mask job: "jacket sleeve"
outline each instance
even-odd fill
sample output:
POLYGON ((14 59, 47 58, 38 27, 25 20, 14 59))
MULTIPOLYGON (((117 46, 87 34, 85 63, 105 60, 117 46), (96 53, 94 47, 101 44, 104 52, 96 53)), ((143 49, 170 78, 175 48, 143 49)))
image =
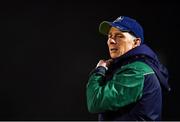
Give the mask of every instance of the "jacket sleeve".
POLYGON ((102 82, 105 75, 105 68, 103 67, 99 67, 90 75, 86 88, 87 104, 89 112, 93 113, 97 113, 102 112, 109 110, 114 111, 119 109, 119 108, 129 104, 137 101, 142 95, 143 86, 144 80, 144 76, 141 70, 136 67, 129 65, 131 66, 126 66, 117 71, 116 72, 111 80, 107 81, 104 85, 101 85, 101 81, 102 82))

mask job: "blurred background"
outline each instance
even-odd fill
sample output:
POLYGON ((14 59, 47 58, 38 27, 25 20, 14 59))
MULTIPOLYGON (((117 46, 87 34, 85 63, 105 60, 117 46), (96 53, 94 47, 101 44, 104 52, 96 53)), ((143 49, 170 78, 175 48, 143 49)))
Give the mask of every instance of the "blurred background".
POLYGON ((118 16, 123 15, 135 18, 144 27, 145 41, 157 54, 163 64, 168 68, 170 76, 169 82, 172 88, 171 93, 164 93, 163 110, 162 116, 163 120, 180 120, 179 104, 178 94, 180 90, 178 87, 179 83, 179 42, 179 3, 149 3, 143 4, 139 1, 129 2, 119 1, 105 2, 90 2, 86 1, 82 2, 65 1, 61 0, 60 2, 52 0, 32 1, 7 1, 0 2, 0 51, 1 49, 0 68, 0 120, 97 120, 97 114, 91 114, 87 111, 85 91, 89 73, 96 65, 101 58, 108 59, 109 57, 106 42, 106 38, 98 32, 98 27, 101 22, 105 20, 111 21, 115 20, 118 16))

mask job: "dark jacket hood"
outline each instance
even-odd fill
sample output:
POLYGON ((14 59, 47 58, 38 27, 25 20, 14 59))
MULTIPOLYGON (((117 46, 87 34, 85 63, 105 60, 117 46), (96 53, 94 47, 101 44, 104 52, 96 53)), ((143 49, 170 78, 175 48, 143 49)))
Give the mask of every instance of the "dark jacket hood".
POLYGON ((153 69, 157 76, 160 82, 161 86, 162 86, 169 91, 170 91, 170 88, 168 84, 168 71, 165 66, 162 65, 158 59, 157 55, 155 53, 151 48, 144 44, 141 45, 131 50, 120 57, 115 59, 114 60, 115 63, 126 61, 142 61, 147 64, 153 69))

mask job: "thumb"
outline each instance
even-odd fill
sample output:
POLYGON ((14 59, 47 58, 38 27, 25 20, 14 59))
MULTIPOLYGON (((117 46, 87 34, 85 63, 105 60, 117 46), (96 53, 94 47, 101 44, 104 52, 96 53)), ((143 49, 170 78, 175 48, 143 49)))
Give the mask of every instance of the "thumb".
POLYGON ((113 63, 113 59, 110 59, 106 60, 106 66, 109 67, 111 67, 109 66, 113 63))

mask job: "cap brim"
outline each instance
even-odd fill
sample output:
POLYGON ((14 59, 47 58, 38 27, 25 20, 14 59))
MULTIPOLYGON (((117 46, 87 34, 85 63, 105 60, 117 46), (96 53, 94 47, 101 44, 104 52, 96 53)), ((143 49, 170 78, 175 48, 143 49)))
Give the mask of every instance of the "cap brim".
POLYGON ((125 27, 120 25, 112 22, 104 21, 101 23, 100 22, 99 28, 99 32, 105 35, 108 35, 109 31, 111 27, 114 27, 120 30, 121 31, 126 32, 130 31, 125 27))
POLYGON ((100 23, 99 28, 99 32, 105 35, 107 35, 109 31, 112 26, 112 23, 107 21, 102 21, 104 22, 100 23))

